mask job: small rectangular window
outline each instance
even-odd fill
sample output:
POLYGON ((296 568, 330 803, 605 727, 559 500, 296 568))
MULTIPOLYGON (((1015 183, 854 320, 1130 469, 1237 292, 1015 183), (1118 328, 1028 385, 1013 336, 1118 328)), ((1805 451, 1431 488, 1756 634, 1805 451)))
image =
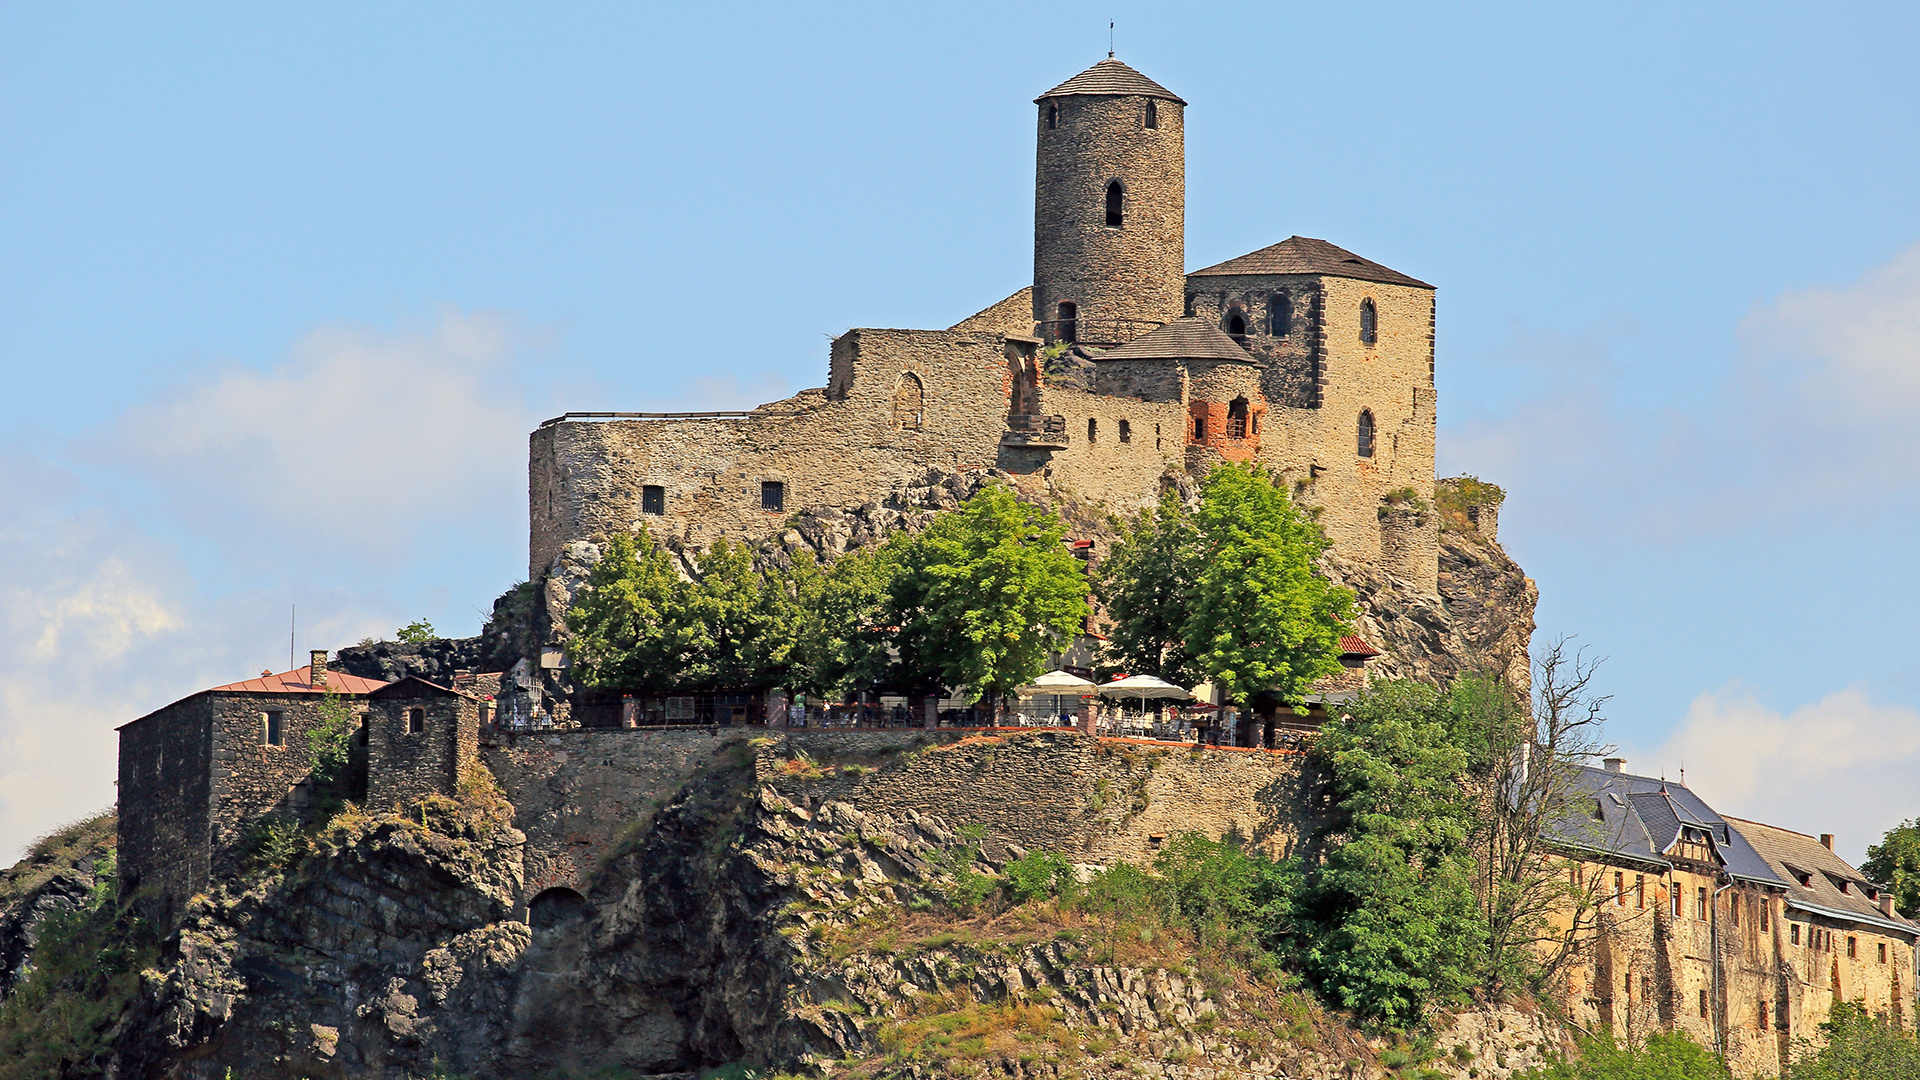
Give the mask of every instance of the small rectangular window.
POLYGON ((284 715, 281 711, 265 711, 260 714, 262 729, 262 740, 265 745, 274 746, 285 746, 284 715))
POLYGON ((1849 935, 1847 939, 1847 954, 1849 959, 1853 959, 1857 958, 1857 937, 1849 935))
POLYGON ((1617 870, 1614 874, 1615 901, 1617 906, 1626 906, 1626 892, 1624 882, 1624 873, 1617 870))
POLYGON ((1204 443, 1207 437, 1206 428, 1206 421, 1204 417, 1195 417, 1193 422, 1194 430, 1194 437, 1195 441, 1204 443))
POLYGON ((1790 926, 1790 943, 1797 946, 1801 943, 1801 929, 1799 923, 1795 923, 1790 926))
POLYGON ((1698 1013, 1701 1018, 1706 1018, 1708 1015, 1708 995, 1705 989, 1698 990, 1698 1013))
POLYGON ((644 485, 642 489, 642 513, 649 515, 665 515, 665 496, 664 487, 660 485, 644 485))
POLYGON ((1770 911, 1771 903, 1770 898, 1763 897, 1760 902, 1759 910, 1760 918, 1760 924, 1759 929, 1763 932, 1767 932, 1770 928, 1770 911))
POLYGON ((1888 949, 1886 943, 1883 942, 1878 944, 1878 962, 1885 965, 1888 961, 1888 949))
POLYGON ((1676 880, 1671 887, 1670 896, 1672 915, 1675 919, 1682 917, 1682 896, 1680 884, 1676 880))
POLYGON ((1760 1030, 1765 1031, 1769 1029, 1768 1002, 1761 1001, 1758 1005, 1758 1026, 1760 1030))
POLYGON ((1708 889, 1704 886, 1699 886, 1697 890, 1697 916, 1699 921, 1707 921, 1709 917, 1709 906, 1708 889))
POLYGON ((1118 423, 1118 433, 1119 441, 1123 443, 1130 443, 1131 439, 1131 434, 1130 421, 1126 419, 1121 419, 1118 423))
POLYGON ((1157 104, 1153 99, 1147 99, 1145 113, 1145 128, 1150 129, 1158 129, 1157 104))
POLYGON ((1643 910, 1646 906, 1646 882, 1644 873, 1636 876, 1635 892, 1636 890, 1636 907, 1643 910))
POLYGON ((779 481, 762 481, 761 486, 761 505, 763 510, 774 511, 782 511, 784 506, 784 483, 779 481))

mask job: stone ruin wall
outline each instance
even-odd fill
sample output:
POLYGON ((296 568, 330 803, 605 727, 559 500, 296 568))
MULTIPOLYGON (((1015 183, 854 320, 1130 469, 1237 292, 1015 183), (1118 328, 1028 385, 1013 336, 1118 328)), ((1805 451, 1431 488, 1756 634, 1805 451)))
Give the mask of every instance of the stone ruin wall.
POLYGON ((858 505, 881 497, 890 487, 919 478, 930 467, 983 468, 998 460, 1014 363, 1009 356, 1032 346, 997 335, 965 332, 857 329, 842 336, 834 345, 828 389, 805 392, 738 418, 565 421, 540 428, 530 437, 530 578, 539 581, 567 542, 635 530, 643 524, 694 547, 721 537, 757 539, 776 531, 791 512, 816 505, 858 505), (923 407, 919 431, 895 423, 895 388, 908 376, 920 381, 923 407), (657 518, 640 512, 643 485, 664 487, 665 514, 657 518), (763 480, 785 484, 785 510, 776 512, 760 506, 763 480))
POLYGON ((1296 752, 1099 741, 1070 731, 975 731, 904 729, 880 731, 766 730, 756 739, 738 728, 589 729, 508 737, 482 747, 482 758, 516 808, 515 827, 526 835, 523 905, 544 890, 560 886, 583 892, 597 868, 693 775, 732 754, 754 762, 758 780, 790 795, 851 802, 867 814, 898 815, 911 811, 986 828, 983 850, 995 863, 1029 850, 1057 850, 1077 862, 1100 865, 1149 859, 1169 839, 1194 830, 1213 838, 1232 836, 1276 857, 1290 855, 1309 830, 1304 757, 1296 752), (876 769, 861 776, 795 777, 781 763, 804 755, 822 765, 854 761, 876 769))

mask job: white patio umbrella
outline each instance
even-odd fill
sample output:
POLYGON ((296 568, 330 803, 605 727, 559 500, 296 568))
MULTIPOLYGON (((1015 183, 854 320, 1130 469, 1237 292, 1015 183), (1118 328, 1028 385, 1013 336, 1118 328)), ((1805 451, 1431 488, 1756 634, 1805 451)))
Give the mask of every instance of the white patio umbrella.
POLYGON ((1133 696, 1141 698, 1141 709, 1145 713, 1144 702, 1146 698, 1187 699, 1192 696, 1188 691, 1174 684, 1150 675, 1136 675, 1100 685, 1099 691, 1102 695, 1115 696, 1133 696))
POLYGON ((1017 688, 1015 693, 1025 696, 1037 696, 1048 693, 1054 697, 1054 715, 1059 716, 1059 698, 1069 694, 1077 697, 1095 688, 1096 684, 1091 681, 1061 670, 1055 670, 1037 677, 1031 684, 1017 688))

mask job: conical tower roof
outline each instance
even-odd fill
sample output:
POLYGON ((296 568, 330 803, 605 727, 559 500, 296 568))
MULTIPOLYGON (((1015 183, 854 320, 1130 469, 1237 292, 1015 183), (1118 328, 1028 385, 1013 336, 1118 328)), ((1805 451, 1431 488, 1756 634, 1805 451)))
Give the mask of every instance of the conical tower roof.
POLYGON ((1109 56, 1081 73, 1055 87, 1034 100, 1035 104, 1048 98, 1075 95, 1143 96, 1172 101, 1184 106, 1185 101, 1128 65, 1109 56))

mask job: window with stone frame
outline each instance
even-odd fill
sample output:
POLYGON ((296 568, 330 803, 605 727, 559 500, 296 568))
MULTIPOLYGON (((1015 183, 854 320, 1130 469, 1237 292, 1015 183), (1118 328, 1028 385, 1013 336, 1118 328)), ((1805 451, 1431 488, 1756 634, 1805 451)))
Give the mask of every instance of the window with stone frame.
POLYGON ((892 409, 893 420, 897 429, 916 431, 923 430, 924 424, 925 390, 920 378, 913 372, 902 372, 896 385, 892 409))
POLYGON ((1145 104, 1144 126, 1148 129, 1158 129, 1157 102, 1149 97, 1145 104))
POLYGON ((641 508, 642 513, 648 515, 665 515, 665 491, 663 485, 643 485, 642 489, 641 508))
POLYGON ((1377 340, 1377 311, 1373 300, 1369 298, 1362 301, 1360 311, 1360 341, 1366 344, 1375 344, 1377 340))
POLYGON ((1196 442, 1204 443, 1207 437, 1206 418, 1203 416, 1196 416, 1193 420, 1193 437, 1196 442))
POLYGON ((1227 424, 1227 437, 1235 439, 1247 438, 1249 406, 1245 397, 1236 397, 1229 405, 1227 424))
POLYGON ((781 511, 784 507, 784 483, 780 481, 761 481, 761 506, 763 510, 772 511, 781 511))
POLYGON ((1236 307, 1229 310, 1224 328, 1227 333, 1237 341, 1244 345, 1247 332, 1247 321, 1243 313, 1236 307))
POLYGON ((1291 301, 1288 294, 1283 291, 1274 294, 1269 298, 1268 311, 1269 334, 1274 337, 1286 337, 1291 330, 1291 301))
POLYGON ((285 723, 284 712, 277 710, 268 710, 260 713, 262 745, 278 747, 285 746, 285 723))
POLYGON ((425 709, 421 707, 411 707, 406 710, 406 734, 419 734, 425 731, 425 709))
POLYGON ((1107 227, 1122 228, 1124 223, 1124 187, 1118 179, 1109 182, 1105 194, 1105 223, 1107 227))
POLYGON ((1363 458, 1371 458, 1375 451, 1375 420, 1370 410, 1363 409, 1358 418, 1357 425, 1357 455, 1363 458))

